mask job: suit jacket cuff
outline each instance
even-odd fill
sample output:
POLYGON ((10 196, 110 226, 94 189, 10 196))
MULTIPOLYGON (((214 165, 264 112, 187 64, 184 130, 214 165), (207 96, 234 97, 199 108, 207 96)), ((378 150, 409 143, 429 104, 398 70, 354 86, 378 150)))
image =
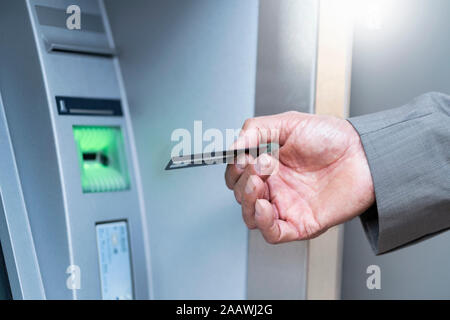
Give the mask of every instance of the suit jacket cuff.
POLYGON ((441 94, 432 93, 421 96, 409 104, 402 107, 379 113, 348 119, 359 134, 367 157, 373 180, 376 198, 376 204, 361 216, 363 227, 375 253, 380 254, 394 249, 426 236, 440 231, 450 226, 450 216, 448 212, 448 195, 444 192, 449 187, 442 175, 448 175, 447 151, 449 138, 448 137, 448 110, 449 97, 441 94))

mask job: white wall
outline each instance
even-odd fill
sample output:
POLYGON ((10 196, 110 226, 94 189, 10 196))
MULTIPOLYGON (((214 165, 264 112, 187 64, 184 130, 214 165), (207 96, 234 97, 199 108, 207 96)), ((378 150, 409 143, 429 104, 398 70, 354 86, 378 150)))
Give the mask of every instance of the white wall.
MULTIPOLYGON (((380 1, 379 14, 371 17, 380 23, 381 29, 371 29, 362 15, 354 34, 351 115, 356 116, 401 106, 420 94, 432 91, 439 91, 450 94, 450 36, 450 0, 406 0, 388 1, 380 1)), ((365 236, 358 218, 345 225, 345 234, 342 297, 350 299, 450 299, 450 258, 448 251, 450 240, 450 233, 446 232, 421 243, 378 257, 374 255, 365 236), (381 290, 368 290, 366 286, 366 268, 373 264, 381 267, 381 290)))

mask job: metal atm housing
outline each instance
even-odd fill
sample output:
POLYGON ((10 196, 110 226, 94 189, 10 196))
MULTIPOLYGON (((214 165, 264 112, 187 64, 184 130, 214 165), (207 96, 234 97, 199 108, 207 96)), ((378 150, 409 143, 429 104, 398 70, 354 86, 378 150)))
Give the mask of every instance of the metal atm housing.
POLYGON ((152 298, 148 242, 143 202, 133 135, 129 118, 127 100, 104 7, 101 0, 81 0, 75 3, 81 7, 81 30, 70 30, 66 27, 67 9, 74 2, 63 0, 12 0, 0 2, 0 92, 1 96, 0 109, 2 154, 7 154, 9 160, 0 169, 11 174, 0 174, 0 240, 8 276, 12 298, 83 299, 147 299, 152 298), (27 268, 23 264, 27 261, 31 261, 27 268), (8 188, 16 191, 7 192, 8 188))

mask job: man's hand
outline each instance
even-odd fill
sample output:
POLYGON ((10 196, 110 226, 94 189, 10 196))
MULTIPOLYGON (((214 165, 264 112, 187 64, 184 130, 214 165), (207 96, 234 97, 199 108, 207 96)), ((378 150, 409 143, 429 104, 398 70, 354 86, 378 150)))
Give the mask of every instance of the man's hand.
POLYGON ((234 164, 227 167, 225 178, 227 186, 234 191, 237 200, 241 205, 244 220, 249 229, 259 228, 268 243, 277 243, 314 238, 333 226, 344 222, 364 212, 375 202, 373 183, 365 154, 358 134, 348 121, 328 116, 318 116, 294 112, 277 115, 250 119, 245 122, 241 135, 235 144, 236 148, 257 146, 260 142, 276 142, 280 144, 279 158, 264 154, 254 161, 251 156, 245 155, 234 164))

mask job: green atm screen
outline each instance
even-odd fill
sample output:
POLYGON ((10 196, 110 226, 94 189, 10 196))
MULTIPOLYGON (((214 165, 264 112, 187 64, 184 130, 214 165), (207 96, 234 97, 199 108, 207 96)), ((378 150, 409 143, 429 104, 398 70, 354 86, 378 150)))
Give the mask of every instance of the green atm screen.
POLYGON ((84 193, 107 192, 119 191, 129 189, 130 185, 122 133, 120 127, 94 126, 73 126, 74 137, 77 145, 81 174, 82 189, 84 193))

